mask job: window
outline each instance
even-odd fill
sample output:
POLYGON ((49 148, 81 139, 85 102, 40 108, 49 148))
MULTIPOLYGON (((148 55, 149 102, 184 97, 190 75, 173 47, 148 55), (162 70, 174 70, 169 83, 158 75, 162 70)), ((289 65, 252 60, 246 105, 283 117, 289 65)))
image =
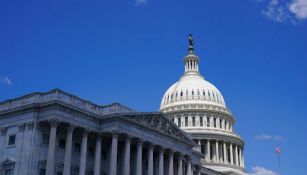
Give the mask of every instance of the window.
POLYGON ((188 117, 185 117, 185 126, 188 126, 188 117))
POLYGON ((88 155, 89 153, 89 156, 94 156, 94 150, 95 148, 91 146, 90 146, 88 151, 89 151, 88 155))
POLYGON ((182 118, 178 117, 178 126, 181 127, 181 119, 182 118))
POLYGON ((46 173, 46 169, 40 169, 39 171, 39 175, 45 175, 46 173))
POLYGON ((8 141, 8 146, 12 146, 15 145, 16 137, 16 135, 10 135, 8 141))
POLYGON ((49 144, 49 136, 50 138, 49 134, 43 134, 43 144, 49 144))
POLYGON ((192 96, 194 96, 194 90, 192 90, 192 96))
POLYGON ((192 117, 192 125, 195 126, 195 117, 192 117))
POLYGON ((209 117, 205 117, 207 118, 207 127, 210 127, 210 121, 209 117))
POLYGON ((222 119, 220 119, 220 127, 222 130, 222 119))
POLYGON ((213 120, 214 124, 215 129, 217 127, 216 124, 216 118, 213 119, 214 121, 213 120))
POLYGON ((203 117, 198 118, 200 119, 200 126, 203 126, 203 117))
POLYGON ((4 171, 4 175, 13 175, 13 170, 12 169, 8 169, 4 171))
POLYGON ((65 144, 66 140, 64 139, 60 139, 59 142, 59 147, 65 149, 65 144))
POLYGON ((181 90, 180 96, 182 97, 183 96, 183 92, 181 90))
POLYGON ((74 146, 74 152, 80 153, 80 149, 81 147, 80 143, 75 143, 74 146))

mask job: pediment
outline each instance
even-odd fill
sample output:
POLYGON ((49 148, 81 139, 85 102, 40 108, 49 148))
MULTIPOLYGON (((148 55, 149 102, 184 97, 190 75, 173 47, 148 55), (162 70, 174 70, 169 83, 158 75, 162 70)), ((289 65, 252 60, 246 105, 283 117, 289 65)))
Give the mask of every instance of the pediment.
POLYGON ((3 166, 10 165, 16 163, 12 160, 10 159, 6 159, 0 164, 3 166))
POLYGON ((192 145, 194 145, 194 143, 190 136, 183 131, 166 116, 162 113, 149 113, 137 112, 135 113, 116 114, 118 115, 124 119, 127 120, 133 121, 133 122, 146 127, 157 131, 163 134, 171 137, 175 139, 186 143, 192 145))

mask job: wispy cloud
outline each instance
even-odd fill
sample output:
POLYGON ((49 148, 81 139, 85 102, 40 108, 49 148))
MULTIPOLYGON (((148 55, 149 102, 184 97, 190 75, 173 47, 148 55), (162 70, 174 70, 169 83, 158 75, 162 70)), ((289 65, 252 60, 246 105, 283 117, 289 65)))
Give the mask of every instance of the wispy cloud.
POLYGON ((291 19, 291 17, 288 10, 284 6, 280 4, 278 0, 271 0, 267 6, 266 7, 266 8, 261 11, 262 15, 273 21, 279 22, 283 22, 287 20, 291 19))
POLYGON ((252 172, 248 175, 279 175, 279 174, 273 171, 262 167, 256 166, 254 167, 252 167, 252 172))
POLYGON ((296 18, 301 20, 306 19, 307 19, 307 0, 294 0, 288 5, 288 9, 294 14, 296 18))
POLYGON ((146 4, 148 0, 136 0, 135 3, 136 6, 145 5, 146 4))
POLYGON ((287 21, 296 24, 298 20, 303 20, 307 19, 307 0, 288 0, 284 1, 280 0, 271 0, 267 1, 265 0, 255 0, 257 1, 255 2, 262 3, 266 2, 267 4, 264 9, 261 10, 261 14, 268 19, 277 22, 285 22, 287 21))
POLYGON ((257 140, 270 140, 281 141, 285 141, 285 139, 281 136, 277 135, 273 135, 263 134, 261 135, 259 135, 255 137, 257 140))
POLYGON ((10 78, 6 76, 0 76, 0 82, 7 85, 11 86, 12 84, 12 82, 10 78))

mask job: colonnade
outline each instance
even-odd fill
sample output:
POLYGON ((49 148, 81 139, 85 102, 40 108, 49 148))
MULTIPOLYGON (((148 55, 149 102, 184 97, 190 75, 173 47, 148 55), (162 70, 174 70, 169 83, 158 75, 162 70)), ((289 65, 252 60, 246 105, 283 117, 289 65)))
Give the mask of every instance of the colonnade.
POLYGON ((244 167, 244 149, 241 145, 229 142, 217 140, 201 139, 197 139, 196 141, 198 145, 199 150, 204 154, 205 154, 205 161, 207 162, 224 164, 228 164, 237 166, 244 167))
MULTIPOLYGON (((124 135, 117 132, 112 132, 108 134, 111 137, 109 163, 108 167, 109 175, 117 175, 118 167, 118 159, 119 136, 125 136, 123 152, 123 175, 130 175, 130 161, 132 141, 136 141, 136 154, 134 162, 135 162, 135 175, 143 175, 143 162, 146 162, 147 175, 169 175, 193 175, 193 166, 191 159, 188 155, 184 155, 169 148, 164 148, 159 145, 154 145, 150 142, 146 142, 140 138, 132 138, 127 135, 124 135), (158 167, 154 166, 154 153, 158 159, 158 167), (146 160, 143 160, 143 154, 146 154, 146 160), (146 146, 147 153, 143 153, 146 146), (176 161, 176 167, 174 164, 176 161)), ((50 131, 48 152, 46 170, 46 175, 55 175, 55 159, 57 131, 59 123, 58 121, 50 121, 50 131)), ((72 142, 73 140, 73 133, 76 127, 70 124, 66 129, 66 137, 64 161, 64 166, 63 175, 71 175, 72 142)), ((84 175, 86 174, 88 138, 89 131, 83 128, 82 133, 81 153, 80 158, 79 175, 84 175)), ((100 175, 101 167, 101 146, 103 141, 104 141, 101 133, 96 133, 96 145, 95 150, 94 171, 94 175, 100 175)), ((200 170, 196 171, 197 175, 200 175, 200 170)))
POLYGON ((233 131, 233 122, 223 117, 211 115, 206 116, 202 115, 183 115, 181 116, 177 116, 173 117, 173 119, 174 123, 180 127, 203 127, 207 128, 206 127, 218 129, 231 132, 233 131))

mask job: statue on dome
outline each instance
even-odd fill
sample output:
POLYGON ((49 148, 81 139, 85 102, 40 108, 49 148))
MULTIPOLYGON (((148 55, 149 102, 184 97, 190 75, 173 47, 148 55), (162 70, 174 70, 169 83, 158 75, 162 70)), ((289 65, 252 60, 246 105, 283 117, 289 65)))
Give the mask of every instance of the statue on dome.
POLYGON ((189 37, 189 45, 193 47, 194 43, 194 40, 192 34, 190 32, 189 37))

